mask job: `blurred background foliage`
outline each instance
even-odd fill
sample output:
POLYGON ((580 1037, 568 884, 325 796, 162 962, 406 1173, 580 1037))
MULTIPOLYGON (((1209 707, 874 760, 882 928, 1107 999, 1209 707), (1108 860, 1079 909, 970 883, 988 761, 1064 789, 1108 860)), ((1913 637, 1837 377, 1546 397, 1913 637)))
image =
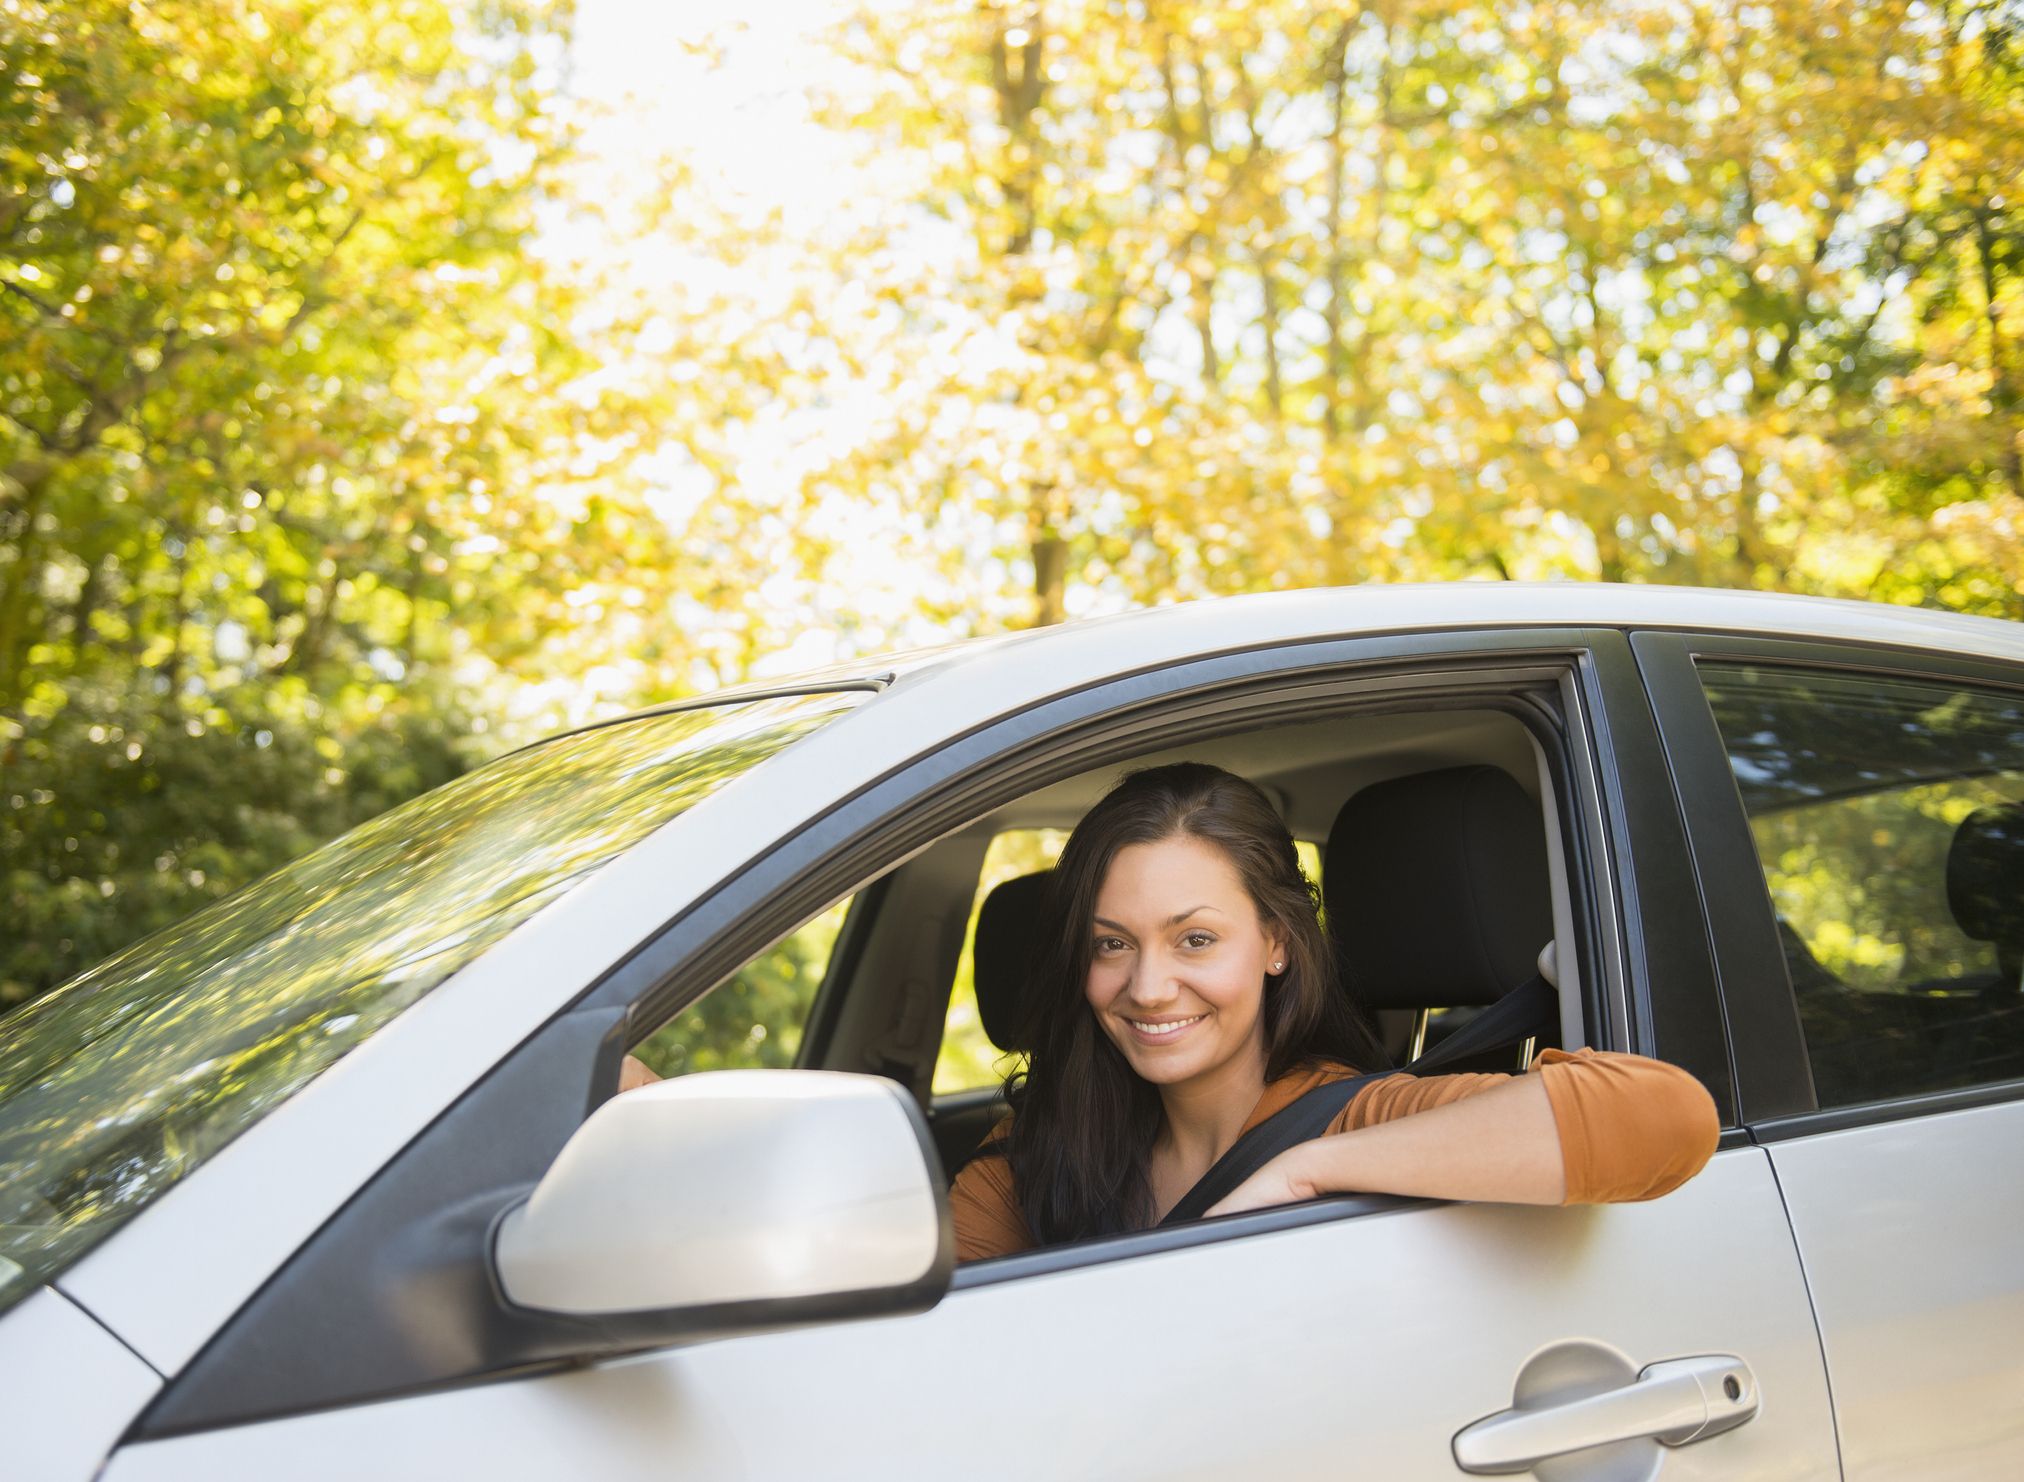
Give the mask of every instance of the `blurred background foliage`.
MULTIPOLYGON (((848 184, 824 211, 752 204, 710 162, 738 121, 615 159, 595 141, 628 121, 574 80, 575 6, 513 0, 0 0, 0 909, 0 1004, 29 999, 128 940, 538 730, 799 663, 1200 595, 1330 583, 1452 578, 1653 580, 1788 589, 2024 616, 2024 10, 2013 0, 1567 0, 1222 6, 1167 0, 837 0, 807 76, 782 79, 848 184)), ((730 25, 654 57, 675 91, 735 65, 756 34, 730 25)), ((829 946, 790 941, 762 997, 794 996, 829 946)))

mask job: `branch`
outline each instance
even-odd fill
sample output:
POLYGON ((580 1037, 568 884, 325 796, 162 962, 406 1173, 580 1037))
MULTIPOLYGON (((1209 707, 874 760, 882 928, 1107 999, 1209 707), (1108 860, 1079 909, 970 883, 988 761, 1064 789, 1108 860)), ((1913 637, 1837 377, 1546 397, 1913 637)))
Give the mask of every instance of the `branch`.
POLYGON ((63 317, 58 308, 13 280, 6 278, 0 278, 0 288, 10 292, 25 300, 32 305, 46 317, 62 321, 63 317))

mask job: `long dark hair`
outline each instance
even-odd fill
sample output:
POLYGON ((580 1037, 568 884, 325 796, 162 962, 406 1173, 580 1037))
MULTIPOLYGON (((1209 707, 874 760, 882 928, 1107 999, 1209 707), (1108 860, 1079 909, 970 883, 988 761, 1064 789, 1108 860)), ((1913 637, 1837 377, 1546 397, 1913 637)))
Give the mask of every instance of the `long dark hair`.
POLYGON ((1098 1023, 1084 996, 1093 953, 1092 924, 1100 886, 1119 851, 1187 835, 1218 847, 1236 870, 1265 925, 1286 942, 1286 968, 1266 979, 1262 1013, 1268 1082, 1307 1060, 1335 1060, 1363 1069, 1382 1068, 1386 1055, 1337 981, 1333 958, 1319 924, 1316 889, 1301 871, 1292 837, 1265 795, 1249 781, 1210 765, 1184 763, 1133 772, 1107 794, 1076 826, 1049 878, 1042 914, 1043 940, 1026 1000, 1028 1065, 1008 1078, 1005 1093, 1016 1114, 1005 1146, 1023 1215, 1036 1240, 1045 1244, 1146 1227, 1153 1213, 1148 1164, 1163 1112, 1158 1090, 1135 1072, 1098 1023))

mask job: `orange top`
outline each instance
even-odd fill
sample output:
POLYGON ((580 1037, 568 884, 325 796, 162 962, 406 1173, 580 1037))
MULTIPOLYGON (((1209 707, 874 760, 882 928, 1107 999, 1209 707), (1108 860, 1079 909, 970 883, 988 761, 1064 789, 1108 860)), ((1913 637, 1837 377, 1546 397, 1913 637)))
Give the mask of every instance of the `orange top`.
MULTIPOLYGON (((1563 1157, 1567 1204, 1650 1200, 1671 1191, 1700 1170, 1714 1153, 1720 1128, 1711 1097, 1691 1074, 1673 1065, 1640 1056, 1581 1049, 1572 1053, 1551 1049, 1540 1052, 1529 1073, 1540 1075, 1553 1111, 1563 1157)), ((949 1193, 959 1262, 1026 1251, 1036 1245, 1018 1206, 1007 1158, 975 1157, 958 1175, 949 1193)), ((1323 1135, 1361 1129, 1465 1098, 1511 1078, 1497 1072, 1417 1077, 1403 1073, 1358 1090, 1323 1135)), ((1359 1074, 1345 1065, 1325 1063, 1300 1067, 1266 1086, 1243 1126, 1245 1132, 1318 1085, 1359 1074)), ((1002 1124, 992 1138, 1006 1135, 1002 1124)))

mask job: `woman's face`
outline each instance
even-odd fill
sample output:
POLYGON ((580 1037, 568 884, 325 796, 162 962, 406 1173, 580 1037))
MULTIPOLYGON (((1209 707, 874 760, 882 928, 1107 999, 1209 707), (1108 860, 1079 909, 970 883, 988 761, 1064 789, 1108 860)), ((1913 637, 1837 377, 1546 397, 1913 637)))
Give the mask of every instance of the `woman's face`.
POLYGON ((1117 853, 1099 888, 1095 912, 1093 953, 1085 993, 1103 1028, 1141 1077, 1163 1087, 1178 1087, 1229 1069, 1264 1073, 1263 979, 1284 965, 1284 943, 1263 924, 1238 872, 1219 848, 1186 835, 1154 843, 1128 846, 1117 853))

